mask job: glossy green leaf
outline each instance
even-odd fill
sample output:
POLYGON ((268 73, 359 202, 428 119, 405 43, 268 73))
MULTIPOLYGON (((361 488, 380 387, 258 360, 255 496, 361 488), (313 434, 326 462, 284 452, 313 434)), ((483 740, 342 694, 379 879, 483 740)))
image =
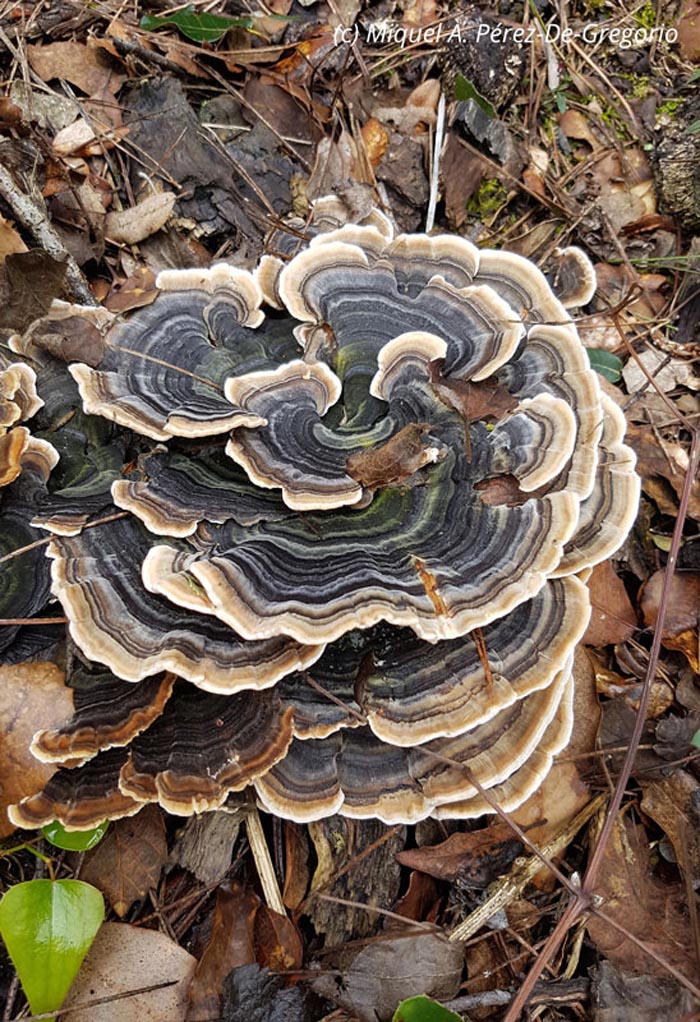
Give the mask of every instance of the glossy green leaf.
POLYGON ((96 936, 104 917, 104 903, 101 893, 89 884, 73 880, 46 880, 30 880, 9 888, 0 902, 0 932, 34 1014, 58 1010, 62 1004, 86 954, 96 936))
POLYGON ((481 95, 471 81, 467 79, 462 75, 458 73, 456 76, 454 86, 454 98, 461 101, 473 100, 483 111, 489 118, 495 119, 496 115, 494 108, 485 97, 481 95))
POLYGON ((152 30, 171 25, 177 27, 185 37, 195 42, 214 42, 219 40, 232 28, 237 27, 250 28, 252 24, 252 18, 229 17, 202 12, 196 12, 191 5, 183 9, 171 14, 160 16, 144 14, 139 23, 141 29, 152 30))
POLYGON ((588 348, 587 351, 591 367, 611 383, 618 383, 621 377, 622 362, 617 356, 605 350, 588 348))
POLYGON ((64 850, 75 851, 85 851, 94 847, 101 841, 109 826, 109 821, 105 821, 93 829, 86 831, 67 831, 59 822, 55 821, 42 827, 42 834, 54 846, 64 850))
POLYGON ((451 1011, 439 1003, 424 995, 419 995, 407 999, 399 1004, 392 1018, 392 1022, 462 1022, 461 1015, 451 1011))

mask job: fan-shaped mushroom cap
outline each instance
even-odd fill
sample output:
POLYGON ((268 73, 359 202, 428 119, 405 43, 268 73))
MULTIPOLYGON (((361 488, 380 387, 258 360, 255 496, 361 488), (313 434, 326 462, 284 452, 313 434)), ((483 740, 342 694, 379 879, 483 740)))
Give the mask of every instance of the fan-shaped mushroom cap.
POLYGON ((74 714, 69 722, 55 730, 40 730, 33 736, 32 753, 43 762, 82 764, 105 750, 128 745, 136 735, 147 729, 160 715, 173 690, 174 675, 164 675, 145 679, 136 685, 126 684, 120 679, 103 675, 77 685, 73 678, 74 714))
POLYGON ((539 590, 561 559, 562 549, 577 524, 577 502, 564 491, 514 507, 463 506, 458 489, 450 484, 451 458, 431 468, 445 475, 431 483, 447 497, 440 505, 431 497, 430 486, 381 491, 369 507, 353 513, 341 508, 330 522, 319 518, 260 524, 242 535, 229 524, 216 530, 216 543, 207 554, 178 563, 172 548, 154 546, 144 560, 144 578, 151 589, 179 604, 188 578, 201 587, 215 615, 244 637, 260 639, 286 634, 304 643, 333 641, 354 627, 366 628, 382 620, 411 628, 429 642, 457 636, 500 617, 539 590), (323 535, 323 560, 319 563, 318 529, 323 535))
POLYGON ((149 548, 149 537, 131 518, 111 523, 108 530, 88 528, 76 538, 54 538, 47 551, 52 560, 52 592, 59 598, 69 618, 72 638, 89 658, 107 665, 116 675, 133 682, 165 669, 189 680, 206 691, 232 693, 244 688, 260 688, 272 685, 283 675, 312 663, 322 653, 322 646, 301 647, 282 636, 255 645, 243 641, 208 613, 204 601, 197 602, 199 613, 188 611, 175 612, 173 606, 143 588, 140 577, 141 565, 149 548))
POLYGON ((61 768, 49 780, 42 791, 24 799, 19 804, 8 807, 8 815, 14 826, 29 829, 38 828, 57 820, 71 830, 90 830, 107 819, 113 820, 134 815, 143 807, 143 803, 121 792, 119 785, 120 773, 128 755, 125 749, 117 748, 104 753, 75 769, 61 768))
POLYGON ((7 429, 32 417, 43 405, 43 401, 39 397, 36 391, 36 375, 33 369, 24 363, 19 362, 4 364, 4 358, 0 363, 0 429, 7 429))
POLYGON ((524 763, 505 781, 489 789, 489 800, 480 794, 434 808, 432 815, 439 819, 472 819, 494 811, 492 806, 496 805, 506 812, 511 812, 519 807, 528 798, 535 793, 549 772, 554 759, 568 744, 574 723, 574 707, 575 679, 571 676, 555 713, 538 746, 524 763))
POLYGON ((606 394, 601 394, 601 406, 603 430, 599 445, 595 485, 590 495, 581 503, 577 531, 565 546, 562 561, 554 576, 572 573, 597 564, 609 557, 619 548, 629 532, 636 518, 640 494, 641 482, 635 471, 636 457, 632 449, 623 443, 626 430, 626 421, 619 407, 606 394))
POLYGON ((106 336, 107 351, 98 370, 78 363, 69 367, 78 384, 85 410, 108 418, 155 439, 164 440, 174 436, 203 437, 225 432, 235 425, 253 425, 259 420, 233 408, 222 393, 225 377, 273 367, 291 357, 296 348, 288 324, 272 320, 265 321, 259 306, 263 296, 252 275, 220 263, 207 271, 195 270, 163 271, 156 281, 162 293, 155 302, 127 321, 116 325, 106 336))
POLYGON ((569 671, 561 671, 549 686, 514 704, 473 730, 453 738, 438 739, 414 748, 393 747, 378 740, 367 727, 339 731, 320 741, 294 739, 285 758, 254 784, 263 807, 298 822, 307 822, 340 811, 352 817, 376 816, 387 823, 414 822, 429 815, 435 806, 477 795, 471 776, 487 789, 503 782, 531 756, 553 719, 569 682, 569 671))
POLYGON ((260 521, 274 521, 288 516, 292 513, 275 494, 259 490, 238 466, 234 466, 218 447, 198 453, 197 460, 159 446, 139 460, 138 471, 140 478, 117 480, 111 488, 112 499, 117 506, 135 514, 152 534, 179 537, 193 534, 200 522, 222 523, 231 519, 243 526, 253 525, 260 521))
POLYGON ((292 738, 292 709, 282 709, 276 691, 251 692, 230 696, 205 695, 186 686, 146 734, 132 743, 129 758, 121 772, 120 790, 142 801, 157 801, 170 812, 182 815, 218 808, 230 792, 241 790, 285 756, 292 738), (179 737, 185 730, 189 741, 184 746, 179 737))
MULTIPOLYGON (((46 441, 30 436, 25 427, 15 427, 11 432, 22 431, 23 448, 19 457, 19 471, 13 481, 3 488, 1 497, 0 536, 0 618, 30 618, 45 606, 50 590, 49 572, 43 547, 36 545, 43 535, 30 524, 36 507, 45 495, 47 479, 58 460, 58 452, 46 441)), ((19 626, 0 626, 0 653, 10 646, 18 631, 19 626)))

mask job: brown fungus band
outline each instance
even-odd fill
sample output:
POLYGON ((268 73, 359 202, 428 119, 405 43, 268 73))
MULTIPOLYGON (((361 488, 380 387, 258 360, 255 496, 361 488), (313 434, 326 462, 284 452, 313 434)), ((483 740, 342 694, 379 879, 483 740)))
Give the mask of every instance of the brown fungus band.
POLYGON ((266 255, 254 274, 226 266, 160 273, 157 301, 110 326, 99 366, 72 365, 85 408, 152 440, 130 474, 112 484, 112 501, 127 515, 107 527, 62 534, 58 514, 50 549, 53 591, 63 605, 76 645, 110 672, 76 695, 75 718, 59 730, 36 734, 36 756, 61 766, 44 790, 11 809, 14 822, 34 827, 54 817, 76 828, 132 812, 152 800, 181 815, 221 806, 229 794, 252 785, 263 808, 303 822, 335 813, 409 823, 429 815, 471 817, 493 810, 490 801, 513 809, 535 790, 571 734, 573 697, 572 656, 589 620, 589 594, 578 573, 610 556, 623 541, 635 516, 639 486, 620 411, 602 394, 567 308, 590 299, 595 280, 587 260, 577 249, 562 253, 560 297, 532 262, 510 253, 478 249, 460 237, 395 234, 387 217, 376 211, 360 225, 345 225, 337 199, 320 200, 303 247, 297 230, 274 238, 277 255, 266 255))

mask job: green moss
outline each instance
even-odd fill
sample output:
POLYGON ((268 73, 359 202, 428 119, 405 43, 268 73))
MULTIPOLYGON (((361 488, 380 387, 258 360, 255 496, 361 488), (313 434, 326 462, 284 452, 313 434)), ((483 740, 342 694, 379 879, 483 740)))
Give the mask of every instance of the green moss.
POLYGON ((651 3, 647 3, 634 14, 635 21, 643 28, 650 29, 654 27, 656 23, 656 11, 654 5, 651 3))
POLYGON ((659 105, 656 112, 657 116, 664 115, 664 114, 672 118, 683 103, 682 98, 672 98, 659 105))
POLYGON ((652 90, 651 80, 649 76, 644 75, 622 74, 618 76, 629 83, 628 88, 628 94, 633 98, 637 98, 644 99, 652 90))
POLYGON ((497 178, 489 178, 482 181, 477 191, 467 203, 467 212, 483 221, 488 220, 496 214, 507 198, 507 190, 504 184, 497 178))

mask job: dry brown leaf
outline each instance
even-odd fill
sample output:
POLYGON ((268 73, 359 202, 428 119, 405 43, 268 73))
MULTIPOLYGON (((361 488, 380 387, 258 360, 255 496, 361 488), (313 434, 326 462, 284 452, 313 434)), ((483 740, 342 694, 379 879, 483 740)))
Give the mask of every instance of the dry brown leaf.
MULTIPOLYGON (((625 811, 621 811, 616 819, 611 838, 604 852, 595 892, 602 900, 600 904, 601 911, 693 981, 697 980, 697 965, 694 960, 687 917, 682 907, 685 901, 682 885, 654 877, 647 837, 643 827, 632 822, 625 811)), ((633 972, 656 975, 668 975, 664 969, 631 940, 600 916, 592 915, 588 922, 589 935, 601 954, 618 966, 633 972)))
POLYGON ((0 272, 0 326, 21 332, 37 319, 46 314, 54 299, 62 294, 66 268, 65 262, 54 259, 42 250, 37 249, 22 253, 14 253, 7 256, 0 272))
POLYGON ((397 854, 396 858, 401 864, 439 879, 458 883, 461 887, 484 888, 498 876, 507 871, 512 861, 522 853, 523 845, 514 835, 510 827, 499 821, 479 830, 466 833, 456 832, 438 845, 421 847, 404 851, 397 854))
MULTIPOLYGON (((641 478, 643 490, 656 498, 657 494, 652 491, 654 480, 659 478, 667 481, 678 499, 680 498, 689 461, 688 451, 677 442, 663 439, 645 425, 638 426, 629 422, 626 439, 637 455, 637 470, 641 478)), ((696 520, 700 519, 700 479, 696 479, 692 484, 688 510, 688 515, 696 520)), ((663 509, 665 513, 674 513, 678 508, 663 509)))
POLYGON ((588 117, 583 112, 570 108, 559 115, 558 119, 560 128, 566 137, 587 142, 595 150, 602 147, 602 140, 595 131, 588 117))
POLYGON ((327 993, 335 1002, 351 1011, 362 1022, 389 1022, 399 1002, 408 997, 424 994, 439 1000, 448 1000, 454 997, 459 987, 463 964, 464 952, 460 943, 450 942, 433 931, 370 943, 356 955, 347 969, 343 970, 343 984, 340 989, 333 975, 322 976, 312 985, 322 994, 327 993))
POLYGON ((233 969, 256 962, 253 947, 253 929, 255 918, 261 903, 259 898, 251 891, 234 882, 219 885, 217 892, 209 940, 197 966, 188 996, 189 1000, 188 1019, 218 1018, 221 1013, 222 982, 233 969))
POLYGON ((623 159, 615 152, 605 154, 593 167, 593 179, 598 187, 597 204, 606 214, 613 228, 619 230, 649 214, 656 213, 656 199, 650 163, 645 153, 640 149, 630 149, 625 151, 623 159))
POLYGON ((677 25, 679 50, 682 58, 687 61, 692 62, 700 61, 700 2, 696 0, 684 0, 681 10, 680 18, 677 25))
MULTIPOLYGON (((664 622, 662 641, 665 647, 682 651, 695 673, 700 673, 700 574, 694 573, 679 572, 672 577, 669 605, 664 622)), ((640 597, 640 605, 645 623, 652 628, 657 620, 659 603, 663 589, 665 572, 661 570, 652 575, 643 588, 640 597)))
POLYGON ((594 568, 588 581, 592 607, 592 613, 588 628, 582 640, 585 644, 597 647, 623 642, 631 636, 637 627, 636 615, 622 581, 614 570, 610 561, 605 561, 594 568))
POLYGON ((27 252, 27 247, 17 231, 7 220, 0 216, 0 263, 4 262, 7 255, 20 252, 27 252))
POLYGON ((176 199, 175 193, 166 191, 148 196, 135 206, 119 211, 113 211, 107 214, 105 222, 105 233, 112 241, 129 245, 139 243, 163 227, 171 215, 176 199))
POLYGON ((184 1022, 187 1008, 187 989, 194 973, 197 960, 163 933, 122 923, 105 923, 100 930, 71 989, 63 1008, 105 998, 106 1002, 65 1015, 73 1022, 154 1022, 184 1022), (149 992, 122 998, 116 1004, 108 998, 147 986, 173 983, 149 992))
POLYGON ((47 319, 32 329, 32 344, 56 358, 66 362, 80 361, 94 367, 98 366, 104 357, 105 343, 100 330, 84 316, 69 316, 59 320, 47 319))
MULTIPOLYGON (((435 880, 424 872, 416 870, 410 874, 408 887, 406 891, 393 907, 392 911, 397 915, 418 921, 426 921, 435 922, 439 906, 439 895, 438 886, 435 880)), ((399 920, 387 919, 385 924, 388 930, 403 925, 399 920)))
POLYGON ((654 780, 640 779, 643 795, 641 807, 663 830, 672 844, 677 862, 684 873, 694 882, 700 875, 700 783, 688 770, 677 769, 669 776, 654 780))
POLYGON ((79 117, 75 122, 58 132, 52 141, 52 147, 55 153, 60 156, 68 156, 76 154, 85 156, 99 155, 106 149, 112 148, 117 140, 125 136, 128 132, 128 128, 121 128, 115 131, 111 126, 92 120, 88 122, 84 117, 79 117))
POLYGON ((119 313, 152 304, 159 292, 155 285, 156 275, 149 267, 143 266, 138 268, 127 279, 111 288, 104 300, 104 305, 110 312, 119 313))
POLYGON ((162 815, 155 806, 148 806, 132 818, 116 820, 103 840, 93 851, 87 853, 87 860, 81 874, 82 879, 100 889, 106 896, 118 916, 122 919, 133 903, 146 895, 148 890, 157 886, 162 868, 167 860, 167 847, 162 815))
POLYGON ((261 967, 266 967, 275 972, 282 972, 298 969, 301 965, 303 957, 303 945, 298 931, 294 923, 286 916, 275 912, 266 905, 261 905, 255 916, 254 925, 254 946, 256 960, 261 967))
POLYGON ((288 909, 295 911, 301 904, 308 889, 310 878, 309 853, 309 841, 304 827, 284 820, 285 862, 285 874, 283 890, 283 902, 288 909))
POLYGON ((656 385, 662 392, 666 393, 680 386, 696 391, 700 390, 700 375, 697 371, 697 366, 687 360, 678 358, 669 358, 667 354, 652 348, 648 348, 638 354, 638 359, 630 359, 622 370, 623 379, 630 393, 649 386, 648 380, 649 376, 653 377, 656 385))
POLYGON ((35 45, 27 45, 27 54, 30 65, 39 77, 47 82, 56 79, 66 80, 90 97, 106 89, 113 94, 117 92, 127 77, 114 70, 113 63, 102 49, 88 46, 78 42, 65 42, 53 43, 45 46, 35 45))
POLYGON ((18 802, 23 798, 41 789, 56 770, 55 766, 39 762, 30 751, 30 744, 37 729, 59 727, 73 716, 73 691, 65 685, 63 672, 53 663, 34 662, 0 667, 0 773, 0 839, 15 830, 6 815, 7 806, 18 802))
POLYGON ((375 117, 371 117, 361 129, 361 133, 368 158, 372 167, 376 168, 380 163, 389 143, 389 136, 386 130, 375 117))
POLYGON ((481 157, 467 149, 461 144, 456 133, 450 132, 442 155, 441 166, 441 174, 446 212, 450 225, 457 230, 467 221, 467 203, 478 188, 488 169, 488 164, 481 157))

